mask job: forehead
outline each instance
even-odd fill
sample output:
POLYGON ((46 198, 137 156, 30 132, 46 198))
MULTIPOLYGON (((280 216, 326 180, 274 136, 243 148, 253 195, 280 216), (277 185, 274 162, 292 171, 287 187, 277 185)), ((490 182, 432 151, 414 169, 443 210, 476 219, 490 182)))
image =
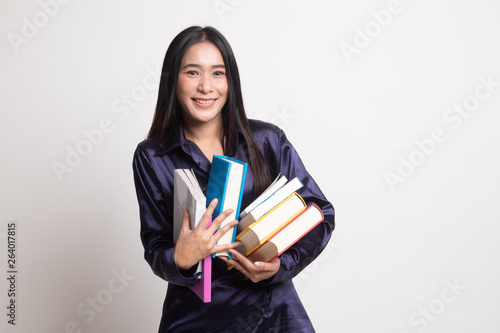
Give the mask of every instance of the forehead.
POLYGON ((224 64, 223 58, 218 48, 213 44, 209 42, 201 42, 193 45, 188 49, 181 62, 181 66, 185 66, 186 64, 190 64, 205 65, 210 66, 224 64))

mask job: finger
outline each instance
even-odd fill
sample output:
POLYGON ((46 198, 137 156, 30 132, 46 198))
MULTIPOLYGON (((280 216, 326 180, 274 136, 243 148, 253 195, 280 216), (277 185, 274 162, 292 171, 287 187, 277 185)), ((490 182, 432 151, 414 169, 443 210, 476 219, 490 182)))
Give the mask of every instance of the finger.
MULTIPOLYGON (((214 253, 225 251, 227 251, 231 249, 233 249, 241 245, 241 241, 237 241, 229 244, 221 244, 223 245, 215 244, 213 245, 211 252, 214 253)), ((216 240, 215 235, 213 239, 214 240, 216 240)), ((220 231, 223 229, 221 228, 219 231, 220 231)))
POLYGON ((243 265, 247 267, 252 267, 253 265, 253 264, 249 259, 239 252, 233 249, 229 249, 229 251, 232 255, 233 258, 243 265))
MULTIPOLYGON (((234 220, 224 226, 218 229, 213 236, 213 240, 216 242, 227 232, 231 229, 235 227, 238 223, 238 221, 234 220)), ((239 242, 238 245, 230 247, 231 248, 233 248, 237 246, 242 243, 239 242)), ((235 243, 230 243, 233 244, 235 243)))
POLYGON ((230 270, 235 267, 235 264, 233 260, 228 258, 224 256, 218 256, 218 258, 222 260, 226 263, 227 267, 227 270, 230 270))
POLYGON ((221 256, 217 258, 219 258, 227 263, 228 267, 228 269, 234 268, 239 271, 241 272, 250 273, 250 271, 238 261, 233 259, 228 259, 230 258, 223 256, 221 256))
POLYGON ((253 263, 253 264, 257 270, 264 272, 273 272, 278 270, 280 266, 280 259, 278 258, 276 258, 270 262, 263 262, 257 261, 253 263))
MULTIPOLYGON (((217 232, 216 231, 229 215, 235 211, 232 209, 228 209, 226 210, 217 216, 217 218, 212 221, 212 223, 208 229, 213 233, 217 232)), ((228 227, 228 229, 226 231, 230 229, 228 227)))
POLYGON ((229 257, 223 256, 218 256, 217 258, 221 259, 222 260, 227 263, 228 266, 234 266, 236 264, 235 260, 231 259, 227 258, 229 257))
POLYGON ((248 276, 248 274, 253 274, 255 273, 257 269, 253 263, 246 257, 237 251, 233 249, 228 250, 232 254, 232 258, 237 262, 238 268, 235 264, 235 267, 239 270, 243 272, 248 276))
POLYGON ((182 220, 182 224, 181 228, 180 233, 184 233, 190 230, 190 218, 189 211, 184 207, 182 207, 182 211, 183 215, 182 220))
POLYGON ((202 217, 197 227, 201 228, 203 230, 207 229, 207 226, 210 221, 212 217, 213 212, 217 205, 218 199, 216 198, 214 198, 211 202, 202 216, 202 217))

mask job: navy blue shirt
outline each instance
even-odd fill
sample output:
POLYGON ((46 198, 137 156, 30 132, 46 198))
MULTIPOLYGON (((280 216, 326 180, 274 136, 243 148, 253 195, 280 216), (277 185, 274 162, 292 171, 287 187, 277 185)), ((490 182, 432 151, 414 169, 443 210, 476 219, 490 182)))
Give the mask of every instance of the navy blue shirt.
MULTIPOLYGON (((141 229, 141 238, 145 251, 145 258, 156 275, 169 282, 159 332, 315 332, 313 327, 292 283, 292 279, 319 255, 329 240, 334 227, 334 209, 305 168, 300 158, 282 130, 271 124, 250 119, 251 130, 267 161, 272 180, 280 173, 290 179, 297 177, 305 184, 298 192, 307 204, 316 203, 324 213, 324 221, 280 256, 281 265, 276 275, 267 280, 254 283, 235 269, 228 271, 226 263, 219 259, 213 259, 212 274, 212 301, 204 304, 187 286, 193 285, 198 277, 179 270, 174 261, 173 224, 173 197, 174 169, 193 169, 203 191, 206 191, 211 163, 195 143, 185 138, 181 124, 168 142, 160 149, 156 139, 148 139, 139 144, 134 155, 133 165, 135 185, 140 209, 141 229)), ((242 201, 242 209, 250 204, 256 197, 253 191, 253 172, 248 168, 242 201)), ((241 132, 237 130, 234 158, 247 163, 246 145, 241 132)))

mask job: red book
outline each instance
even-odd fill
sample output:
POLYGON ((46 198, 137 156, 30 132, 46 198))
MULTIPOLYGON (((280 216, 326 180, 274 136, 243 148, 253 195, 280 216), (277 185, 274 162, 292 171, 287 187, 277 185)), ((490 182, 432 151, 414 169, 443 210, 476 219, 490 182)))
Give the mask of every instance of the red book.
POLYGON ((279 256, 303 237, 316 226, 323 221, 324 217, 322 212, 319 207, 314 204, 312 204, 284 226, 263 244, 248 255, 247 256, 248 259, 253 262, 259 261, 268 262, 279 256))

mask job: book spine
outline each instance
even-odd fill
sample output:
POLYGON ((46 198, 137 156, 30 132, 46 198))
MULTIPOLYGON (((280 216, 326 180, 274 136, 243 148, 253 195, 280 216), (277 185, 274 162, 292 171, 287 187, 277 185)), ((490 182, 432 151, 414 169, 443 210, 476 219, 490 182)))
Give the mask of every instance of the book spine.
MULTIPOLYGON (((247 170, 247 164, 244 163, 243 165, 243 169, 242 178, 238 203, 235 216, 238 217, 240 213, 242 199, 244 190, 244 186, 246 178, 247 170)), ((238 225, 234 226, 233 231, 232 242, 234 242, 236 237, 237 230, 237 226, 238 225)))
MULTIPOLYGON (((212 219, 215 219, 219 214, 223 212, 223 205, 225 197, 226 189, 230 173, 230 169, 231 165, 223 160, 220 155, 214 155, 208 181, 206 195, 206 202, 207 208, 213 200, 213 199, 217 199, 218 201, 212 215, 212 219)), ((216 254, 213 254, 212 257, 215 258, 216 254)))

